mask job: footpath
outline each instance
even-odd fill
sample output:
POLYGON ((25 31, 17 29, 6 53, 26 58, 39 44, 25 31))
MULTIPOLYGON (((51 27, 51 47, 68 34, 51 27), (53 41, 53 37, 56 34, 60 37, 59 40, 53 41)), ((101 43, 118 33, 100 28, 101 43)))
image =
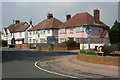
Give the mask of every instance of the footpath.
POLYGON ((53 57, 52 59, 48 59, 40 60, 37 64, 39 67, 45 70, 47 70, 53 72, 59 73, 61 74, 68 75, 80 78, 118 78, 118 68, 117 66, 113 66, 98 64, 90 63, 82 61, 76 59, 76 55, 70 55, 68 56, 69 55, 65 56, 53 57))

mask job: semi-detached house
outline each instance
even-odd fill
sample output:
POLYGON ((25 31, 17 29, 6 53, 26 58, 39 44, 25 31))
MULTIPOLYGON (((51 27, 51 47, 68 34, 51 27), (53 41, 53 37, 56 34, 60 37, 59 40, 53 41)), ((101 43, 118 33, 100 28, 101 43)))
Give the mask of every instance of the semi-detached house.
POLYGON ((86 12, 82 13, 79 13, 75 15, 74 15, 72 18, 70 14, 66 15, 67 17, 67 21, 59 26, 60 30, 59 28, 58 35, 58 39, 59 43, 64 42, 64 41, 72 39, 73 40, 77 42, 78 43, 82 43, 80 41, 82 40, 80 39, 88 38, 88 36, 85 31, 86 27, 89 26, 92 28, 90 36, 92 38, 99 38, 108 37, 108 35, 107 31, 109 28, 109 26, 108 26, 101 21, 100 20, 100 11, 97 9, 96 9, 92 12, 94 12, 94 16, 93 16, 86 12))
POLYGON ((47 19, 46 19, 34 26, 28 30, 28 42, 29 44, 34 43, 47 43, 47 38, 51 36, 54 36, 57 43, 58 39, 58 30, 59 28, 57 27, 63 23, 59 20, 53 17, 53 16, 50 12, 47 16, 47 19))
MULTIPOLYGON (((14 43, 12 43, 14 39, 16 45, 17 44, 28 43, 27 39, 28 41, 27 37, 28 39, 27 30, 32 27, 32 24, 28 24, 27 22, 21 22, 18 20, 16 20, 14 25, 12 24, 6 28, 3 29, 4 34, 3 32, 1 36, 5 36, 0 38, 4 40, 6 40, 8 41, 8 45, 12 45, 14 43), (7 37, 6 38, 6 39, 3 38, 7 37)), ((32 23, 31 20, 30 23, 32 23)))

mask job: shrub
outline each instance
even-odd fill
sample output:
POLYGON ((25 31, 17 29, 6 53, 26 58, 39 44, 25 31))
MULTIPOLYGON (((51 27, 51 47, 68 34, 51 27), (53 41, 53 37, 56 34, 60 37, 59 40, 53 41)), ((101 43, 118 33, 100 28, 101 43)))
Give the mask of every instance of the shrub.
POLYGON ((71 47, 76 46, 76 41, 70 40, 63 42, 68 45, 67 46, 71 47))
POLYGON ((7 47, 8 44, 6 40, 2 40, 2 47, 7 47))
POLYGON ((86 51, 85 54, 94 55, 96 55, 95 50, 89 50, 91 51, 86 51))
POLYGON ((120 51, 120 43, 118 44, 113 44, 110 46, 106 46, 106 44, 103 48, 104 52, 105 55, 114 56, 118 56, 118 54, 110 54, 111 52, 116 51, 120 51))

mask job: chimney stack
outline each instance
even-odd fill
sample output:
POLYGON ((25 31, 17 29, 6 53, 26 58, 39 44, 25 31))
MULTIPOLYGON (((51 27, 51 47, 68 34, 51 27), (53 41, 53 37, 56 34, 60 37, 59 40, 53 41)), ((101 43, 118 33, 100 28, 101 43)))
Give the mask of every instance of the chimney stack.
POLYGON ((30 25, 32 25, 32 20, 30 20, 30 25))
POLYGON ((15 24, 20 23, 20 22, 21 21, 17 20, 16 19, 15 24))
POLYGON ((94 10, 94 15, 95 23, 98 24, 100 23, 100 11, 97 9, 94 10))
POLYGON ((49 14, 48 12, 47 19, 53 18, 53 16, 50 12, 49 14))
POLYGON ((66 15, 66 20, 69 20, 71 17, 71 15, 69 14, 66 15))

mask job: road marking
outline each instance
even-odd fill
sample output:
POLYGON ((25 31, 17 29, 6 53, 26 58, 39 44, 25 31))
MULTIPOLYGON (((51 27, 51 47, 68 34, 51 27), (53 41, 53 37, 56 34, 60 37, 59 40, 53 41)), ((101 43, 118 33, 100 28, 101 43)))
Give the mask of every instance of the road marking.
POLYGON ((37 63, 36 61, 34 65, 41 70, 49 73, 55 74, 66 77, 75 78, 79 78, 77 77, 71 76, 58 73, 49 71, 42 68, 38 66, 37 67, 38 60, 37 63))

